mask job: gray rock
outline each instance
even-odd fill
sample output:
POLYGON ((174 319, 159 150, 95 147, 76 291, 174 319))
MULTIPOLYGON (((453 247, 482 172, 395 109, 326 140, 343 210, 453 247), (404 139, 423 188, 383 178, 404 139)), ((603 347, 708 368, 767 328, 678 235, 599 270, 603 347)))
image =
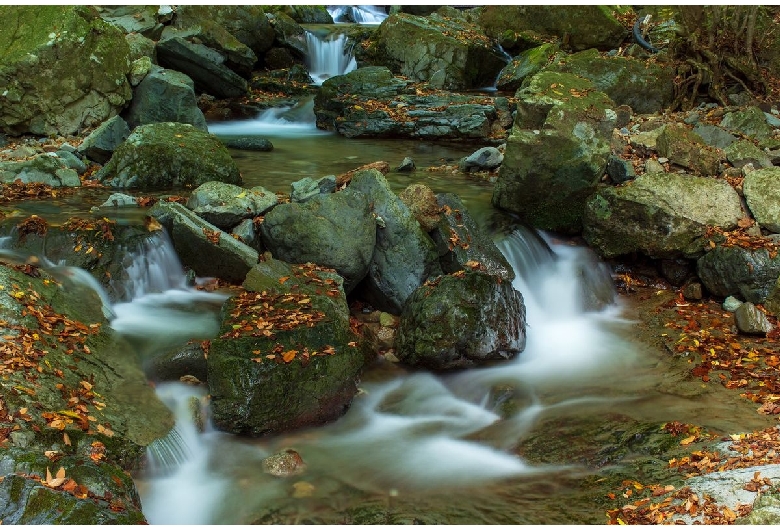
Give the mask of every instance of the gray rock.
POLYGON ((718 246, 697 259, 697 274, 709 292, 717 296, 739 296, 745 300, 755 304, 764 303, 774 286, 775 282, 780 275, 780 257, 771 258, 767 249, 747 249, 735 246, 731 247, 718 246))
POLYGON ((270 140, 264 138, 250 137, 238 137, 236 138, 231 138, 224 140, 225 146, 231 149, 266 152, 272 151, 274 147, 270 140))
POLYGON ((19 180, 24 184, 35 183, 40 183, 55 187, 79 187, 81 183, 77 172, 67 166, 66 162, 58 157, 47 154, 39 154, 28 160, 0 162, 0 182, 9 183, 19 180))
POLYGON ((99 206, 102 208, 118 207, 137 206, 138 204, 136 198, 132 196, 120 193, 112 193, 107 199, 104 203, 99 206))
POLYGON ((515 91, 519 89, 524 79, 539 72, 552 61, 561 53, 559 45, 552 43, 545 43, 540 46, 527 50, 523 51, 501 70, 496 82, 496 89, 504 91, 515 91))
POLYGON ((706 145, 700 137, 683 126, 671 124, 666 126, 658 137, 656 146, 659 155, 668 158, 673 163, 684 167, 704 176, 718 175, 721 156, 719 151, 706 145))
POLYGON ((125 120, 118 116, 114 116, 104 122, 84 139, 78 147, 78 152, 91 160, 104 165, 111 157, 116 148, 124 142, 130 134, 130 129, 125 120))
POLYGON ((263 245, 260 233, 256 228, 252 219, 245 219, 234 227, 231 234, 245 244, 256 250, 260 254, 266 250, 263 245))
POLYGON ((336 188, 336 176, 330 175, 316 180, 310 177, 306 177, 291 184, 291 193, 290 198, 292 202, 302 203, 320 195, 326 195, 334 192, 336 188))
POLYGON ((461 170, 466 172, 475 171, 490 171, 499 167, 503 163, 504 155, 496 147, 483 147, 465 158, 459 165, 461 170))
POLYGON ((734 111, 726 114, 721 121, 720 126, 735 133, 740 133, 754 138, 759 141, 759 147, 763 148, 766 147, 773 149, 780 147, 780 139, 775 138, 773 134, 774 130, 767 122, 764 112, 758 107, 747 107, 749 108, 734 111))
POLYGON ((721 127, 707 124, 698 124, 694 127, 693 132, 701 137, 704 142, 708 145, 715 148, 724 149, 736 141, 737 137, 729 133, 721 127))
POLYGON ((414 161, 409 157, 405 157, 401 163, 396 169, 396 171, 403 172, 413 172, 416 167, 414 161))
POLYGON ((768 168, 773 167, 772 162, 766 152, 758 148, 754 143, 747 140, 739 140, 732 143, 724 149, 725 154, 727 159, 734 167, 741 168, 747 164, 751 164, 755 168, 768 168))
POLYGON ((722 306, 724 310, 732 313, 744 303, 735 297, 730 295, 725 298, 722 306))
POLYGON ((759 225, 773 233, 780 233, 780 168, 774 167, 754 171, 746 174, 743 183, 743 191, 748 207, 759 225))
POLYGON ((201 44, 216 52, 223 58, 225 66, 244 78, 249 78, 252 70, 258 58, 251 49, 239 41, 224 28, 210 19, 201 19, 197 24, 182 29, 169 26, 165 28, 160 40, 164 41, 176 37, 182 38, 193 44, 201 44))
POLYGON ((737 329, 742 333, 749 334, 764 335, 770 331, 772 327, 765 314, 761 311, 751 302, 746 302, 738 307, 734 312, 737 329))
POLYGON ((263 6, 259 5, 186 5, 177 7, 175 25, 179 28, 186 28, 199 25, 205 20, 210 20, 222 27, 240 42, 250 48, 257 57, 261 57, 273 44, 275 37, 274 30, 266 17, 263 6))
POLYGON ((201 185, 192 192, 186 204, 189 209, 208 222, 224 230, 230 230, 243 220, 252 218, 265 213, 278 203, 278 197, 273 193, 259 186, 250 189, 246 189, 236 185, 215 181, 210 181, 201 185))
POLYGON ((192 79, 180 72, 173 70, 156 68, 147 75, 134 90, 134 98, 125 115, 129 128, 134 129, 140 125, 162 122, 171 122, 188 123, 203 131, 207 131, 206 121, 202 111, 198 108, 192 79))
POLYGON ((657 160, 652 158, 646 160, 645 165, 645 173, 664 173, 666 170, 664 166, 657 160))
POLYGON ((79 158, 71 152, 64 150, 58 150, 55 154, 57 158, 58 158, 64 163, 66 167, 75 171, 79 174, 84 173, 87 169, 87 165, 79 158))
POLYGON ((609 158, 606 168, 606 172, 615 184, 620 184, 637 177, 632 163, 612 154, 609 158))

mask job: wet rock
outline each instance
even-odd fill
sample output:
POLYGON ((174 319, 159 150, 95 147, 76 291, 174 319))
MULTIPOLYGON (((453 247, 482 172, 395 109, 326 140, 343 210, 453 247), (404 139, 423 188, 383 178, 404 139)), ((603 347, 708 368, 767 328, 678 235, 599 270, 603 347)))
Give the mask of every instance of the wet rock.
POLYGON ((259 230, 256 229, 253 219, 245 219, 235 226, 231 232, 231 235, 235 237, 240 241, 254 249, 260 254, 266 251, 259 230))
POLYGON ((275 37, 274 45, 283 47, 290 51, 293 58, 298 61, 304 60, 308 53, 308 47, 307 43, 306 32, 296 21, 286 14, 280 11, 266 14, 267 19, 273 29, 275 37))
POLYGON ((28 160, 0 162, 0 183, 10 183, 18 180, 25 184, 32 183, 40 183, 55 187, 81 187, 81 182, 76 171, 68 167, 67 163, 57 156, 46 153, 35 156, 28 160))
POLYGON ((690 282, 683 287, 682 294, 686 300, 701 300, 703 297, 702 285, 698 282, 690 282))
POLYGON ((662 173, 667 172, 665 168, 658 160, 654 159, 648 159, 645 163, 645 173, 662 173))
POLYGON ((724 300, 722 306, 724 310, 732 313, 736 311, 736 310, 744 303, 733 296, 727 296, 724 300))
POLYGON ((101 18, 107 22, 119 28, 126 34, 139 34, 151 40, 158 40, 163 30, 163 26, 159 19, 157 6, 104 6, 101 10, 101 18))
POLYGON ((561 53, 559 46, 553 43, 546 43, 539 46, 522 52, 503 68, 499 74, 496 84, 497 90, 508 91, 515 91, 519 89, 524 79, 539 72, 552 61, 561 53))
POLYGON ((240 42, 252 50, 257 57, 262 57, 264 53, 270 49, 273 44, 275 36, 274 31, 265 14, 263 6, 257 5, 185 5, 177 7, 175 24, 176 28, 187 28, 200 25, 204 20, 210 20, 227 31, 240 42))
POLYGON ((96 173, 96 178, 105 184, 119 188, 168 188, 188 186, 196 187, 208 181, 219 181, 234 184, 241 184, 241 177, 235 162, 228 151, 217 137, 188 124, 164 122, 139 126, 131 134, 115 151, 108 163, 96 173))
POLYGON ((737 137, 729 133, 721 127, 707 124, 698 124, 693 128, 693 132, 701 137, 705 144, 715 148, 725 149, 737 140, 737 137))
POLYGON ((759 107, 750 107, 734 111, 727 113, 721 121, 720 126, 727 130, 752 137, 758 141, 761 148, 767 147, 773 149, 780 147, 780 139, 775 138, 773 134, 774 129, 767 123, 766 117, 763 112, 759 107))
POLYGON ((183 346, 177 346, 155 356, 144 364, 144 371, 151 381, 178 381, 184 376, 193 376, 200 381, 207 381, 207 368, 205 352, 200 342, 191 342, 183 346))
POLYGON ((336 189, 336 176, 329 175, 316 180, 310 177, 306 177, 291 184, 291 188, 290 201, 298 203, 303 203, 315 197, 322 195, 327 195, 333 193, 336 189))
POLYGON ((754 168, 769 168, 773 167, 772 162, 766 152, 755 146, 755 144, 747 140, 739 140, 730 144, 724 151, 727 159, 734 167, 741 168, 747 164, 752 164, 754 168))
POLYGON ((118 193, 112 193, 100 207, 102 208, 133 207, 137 207, 138 205, 137 199, 134 197, 126 194, 118 193))
POLYGON ((499 149, 492 147, 483 147, 462 160, 459 165, 459 169, 466 172, 475 171, 490 171, 499 167, 503 161, 504 156, 499 149))
POLYGON ((439 205, 436 196, 430 188, 423 184, 412 184, 406 188, 399 194, 399 198, 404 202, 420 225, 425 232, 429 232, 435 228, 441 219, 441 214, 439 205))
POLYGON ((747 249, 735 246, 731 247, 718 246, 698 259, 697 264, 697 273, 702 282, 709 292, 717 296, 738 295, 745 300, 755 304, 764 303, 774 286, 775 282, 780 275, 780 257, 771 258, 767 249, 747 249))
POLYGON ((86 137, 78 147, 78 152, 90 159, 100 164, 105 164, 111 157, 116 148, 124 142, 130 134, 130 129, 125 120, 118 116, 114 116, 104 122, 86 137))
POLYGON ((231 149, 253 151, 268 152, 272 151, 274 147, 270 140, 264 138, 250 137, 240 137, 236 138, 230 138, 225 140, 225 146, 231 149))
POLYGON ((134 129, 140 125, 162 122, 169 122, 188 123, 201 130, 207 131, 206 121, 202 112, 198 107, 192 79, 185 74, 174 70, 155 67, 144 78, 134 90, 134 96, 131 104, 124 116, 130 128, 134 129))
POLYGON ((413 172, 416 167, 414 161, 409 157, 405 157, 401 163, 396 169, 396 171, 403 172, 413 172))
POLYGON ((499 281, 497 277, 473 271, 458 274, 441 276, 423 285, 415 291, 408 301, 400 318, 396 342, 396 355, 403 363, 438 370, 446 370, 474 366, 480 362, 511 358, 525 348, 525 309, 522 296, 509 282, 499 281))
POLYGON ((660 156, 669 158, 672 163, 682 166, 704 176, 718 175, 721 155, 720 153, 706 145, 700 137, 683 126, 671 124, 666 126, 657 139, 657 150, 660 156))
POLYGON ((298 452, 292 449, 287 449, 263 459, 262 463, 264 472, 279 477, 287 477, 301 474, 305 471, 307 466, 298 452))
POLYGON ((317 196, 304 203, 292 202, 278 205, 266 214, 260 230, 264 244, 277 258, 290 263, 312 263, 335 269, 344 279, 344 288, 347 293, 351 292, 368 273, 377 237, 376 222, 372 214, 367 196, 351 186, 344 191, 317 196))
POLYGON ((772 327, 765 314, 761 311, 751 302, 746 302, 738 307, 734 312, 737 329, 742 333, 749 334, 764 335, 771 331, 772 327))
POLYGON ((693 267, 690 260, 680 259, 665 259, 660 261, 660 269, 663 276, 674 286, 682 286, 685 282, 693 273, 693 267))
POLYGON ((615 184, 620 184, 632 179, 636 178, 636 173, 631 162, 624 160, 617 156, 611 155, 609 158, 606 168, 606 172, 615 184))

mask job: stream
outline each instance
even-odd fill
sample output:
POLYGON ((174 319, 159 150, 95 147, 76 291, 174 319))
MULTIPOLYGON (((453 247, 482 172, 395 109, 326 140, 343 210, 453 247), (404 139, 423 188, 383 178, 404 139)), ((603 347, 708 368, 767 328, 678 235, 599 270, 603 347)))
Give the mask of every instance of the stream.
MULTIPOLYGON (((724 430, 754 427, 730 395, 709 393, 670 373, 671 357, 639 340, 628 302, 620 296, 604 309, 592 310, 585 301, 590 288, 612 289, 609 273, 588 249, 518 226, 505 230, 510 220, 491 208, 492 183, 448 169, 428 171, 429 167, 456 167, 458 160, 482 146, 414 141, 348 139, 316 129, 310 99, 292 108, 269 109, 252 120, 209 124, 209 131, 221 137, 255 135, 270 139, 275 148, 270 152, 232 151, 247 188, 260 185, 272 191, 289 193, 292 181, 339 174, 382 159, 392 167, 387 178, 396 193, 412 183, 425 183, 435 191, 458 193, 474 219, 491 234, 517 274, 514 285, 523 295, 527 312, 527 346, 515 359, 447 375, 411 370, 383 360, 363 373, 359 392, 345 416, 327 426, 254 440, 217 432, 207 422, 203 433, 193 424, 193 402, 207 415, 206 388, 174 382, 157 385, 158 396, 176 415, 176 426, 169 436, 149 446, 146 468, 134 476, 149 524, 604 524, 604 493, 597 484, 611 473, 631 476, 649 456, 625 442, 647 422, 686 421, 724 430), (282 479, 263 472, 262 459, 290 447, 299 453, 307 466, 303 474, 282 479), (406 156, 413 158, 418 169, 410 174, 394 170, 406 156)), ((187 288, 185 273, 167 236, 161 232, 131 256, 129 299, 111 302, 112 327, 127 338, 144 358, 191 339, 214 338, 224 295, 187 288)), ((108 191, 92 189, 54 201, 27 201, 16 205, 18 215, 68 216, 86 212, 106 199, 108 191)), ((352 65, 341 53, 314 62, 319 79, 334 75, 328 64, 338 60, 344 69, 352 65)))

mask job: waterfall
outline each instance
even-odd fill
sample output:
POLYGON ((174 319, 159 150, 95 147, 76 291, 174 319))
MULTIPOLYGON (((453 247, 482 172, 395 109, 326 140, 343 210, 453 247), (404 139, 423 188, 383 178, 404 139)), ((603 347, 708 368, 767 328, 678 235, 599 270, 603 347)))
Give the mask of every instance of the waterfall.
POLYGON ((317 129, 313 98, 307 98, 301 100, 297 105, 272 108, 264 110, 254 119, 212 123, 208 125, 209 132, 219 136, 240 136, 249 135, 283 137, 293 137, 323 135, 331 135, 331 133, 317 129))
POLYGON ((360 6, 354 6, 340 5, 338 6, 327 6, 328 11, 335 23, 354 23, 368 25, 379 24, 388 16, 383 6, 370 6, 366 5, 360 6))
POLYGON ((310 74, 316 85, 321 85, 323 81, 331 77, 348 73, 358 68, 356 61, 348 47, 348 38, 342 34, 330 34, 323 39, 311 32, 307 32, 308 64, 310 74))

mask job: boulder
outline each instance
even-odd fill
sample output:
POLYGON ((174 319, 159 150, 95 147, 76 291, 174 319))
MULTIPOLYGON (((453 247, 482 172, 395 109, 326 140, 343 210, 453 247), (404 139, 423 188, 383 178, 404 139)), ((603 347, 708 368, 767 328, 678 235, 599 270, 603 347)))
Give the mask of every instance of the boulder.
POLYGON ((222 27, 240 42, 250 48, 257 57, 262 57, 264 53, 270 49, 273 44, 275 36, 274 31, 266 16, 263 6, 257 5, 186 5, 178 6, 174 25, 178 28, 186 28, 199 25, 205 20, 210 20, 222 27))
POLYGON ((333 193, 336 189, 336 176, 329 175, 316 180, 310 177, 306 177, 291 184, 290 201, 295 202, 302 203, 319 196, 333 193))
POLYGON ((636 178, 636 174, 635 169, 632 163, 617 156, 611 154, 606 167, 606 171, 613 183, 620 184, 636 178))
POLYGON ((590 81, 568 74, 549 72, 542 72, 526 80, 517 94, 518 108, 511 134, 507 141, 504 157, 493 192, 492 205, 517 214, 521 221, 535 228, 571 233, 580 232, 586 199, 594 192, 604 172, 611 150, 609 144, 617 115, 612 108, 615 104, 604 94, 596 90, 590 81))
POLYGON ((77 187, 82 185, 78 173, 69 167, 67 162, 58 156, 50 156, 50 154, 39 154, 28 160, 0 162, 0 183, 11 183, 18 180, 25 184, 34 183, 40 183, 55 187, 77 187))
POLYGON ((772 330, 772 326, 764 313, 757 308, 752 302, 746 302, 738 307, 734 314, 735 318, 735 322, 740 333, 759 335, 765 335, 772 330))
POLYGON ((757 304, 763 303, 771 293, 780 274, 780 260, 774 251, 774 258, 766 248, 750 249, 734 246, 724 246, 720 245, 698 258, 697 263, 697 272, 703 284, 709 292, 716 296, 738 296, 745 301, 757 304))
POLYGON ((357 391, 357 381, 364 362, 363 354, 355 346, 356 337, 349 328, 349 312, 339 276, 311 265, 295 266, 269 258, 252 268, 243 285, 244 291, 226 301, 220 336, 212 340, 208 357, 208 379, 212 419, 217 428, 228 432, 258 436, 328 423, 343 415, 357 391))
POLYGON ((0 68, 0 130, 14 135, 31 134, 42 135, 70 135, 99 124, 118 113, 132 96, 127 76, 130 69, 129 48, 121 31, 101 20, 92 6, 40 6, 0 6, 0 18, 4 21, 0 30, 0 54, 3 58, 0 68))
POLYGON ((506 58, 491 39, 484 35, 479 27, 465 21, 441 16, 435 13, 427 17, 420 17, 402 13, 390 16, 381 23, 372 40, 371 48, 366 50, 370 64, 386 66, 395 73, 407 77, 414 82, 426 82, 432 87, 453 90, 493 86, 496 76, 506 64, 506 58))
POLYGON ((105 164, 110 159, 117 147, 125 141, 130 134, 130 129, 126 121, 117 115, 104 122, 86 137, 77 148, 78 152, 84 156, 100 164, 105 164))
POLYGON ((175 37, 180 37, 193 44, 202 44, 215 51, 223 57, 225 66, 245 79, 249 78, 257 60, 256 54, 248 47, 239 41, 224 28, 210 19, 202 20, 196 25, 182 29, 166 27, 160 40, 165 40, 175 37))
POLYGON ((699 123, 693 129, 693 133, 697 134, 708 146, 720 149, 725 149, 737 140, 737 137, 727 132, 727 131, 720 127, 712 125, 699 123))
POLYGON ((266 14, 267 19, 273 29, 275 36, 274 45, 285 49, 289 51, 293 60, 302 61, 308 56, 308 48, 306 32, 298 23, 289 16, 282 12, 276 12, 272 14, 266 14))
POLYGON ((558 44, 546 43, 540 46, 524 51, 514 58, 500 72, 496 82, 496 89, 504 91, 515 91, 519 89, 523 81, 528 77, 537 73, 562 55, 558 44))
POLYGON ((156 50, 159 64, 164 67, 181 72, 189 76, 194 82, 196 91, 208 93, 218 98, 232 98, 246 95, 248 88, 246 80, 223 64, 224 60, 223 56, 216 51, 202 44, 193 44, 181 37, 175 36, 158 42, 156 50))
POLYGON ((133 129, 140 125, 162 122, 176 122, 190 124, 203 131, 208 131, 204 115, 197 105, 193 81, 187 75, 174 70, 155 68, 135 87, 132 103, 124 114, 129 127, 133 129))
POLYGON ((373 208, 377 226, 376 243, 365 282, 365 296, 378 309, 395 314, 399 314, 411 294, 428 279, 441 273, 436 250, 433 241, 423 230, 406 205, 392 192, 384 175, 376 170, 361 170, 352 177, 349 188, 364 193, 373 208))
POLYGON ((178 381, 185 376, 191 376, 202 382, 207 382, 207 364, 205 352, 200 342, 192 341, 183 346, 177 346, 156 355, 144 363, 144 370, 150 380, 154 382, 169 381, 178 381))
POLYGON ((748 206, 756 221, 762 228, 774 233, 780 233, 780 168, 772 167, 751 172, 746 175, 743 182, 743 193, 748 206))
POLYGON ((396 342, 396 356, 404 363, 436 370, 446 370, 471 367, 481 362, 511 358, 525 348, 525 310, 522 295, 512 287, 511 282, 501 281, 497 277, 477 271, 470 270, 452 275, 441 276, 426 283, 417 289, 409 299, 401 315, 396 342))
POLYGON ((707 146, 701 138, 690 130, 682 125, 671 124, 664 127, 662 132, 657 136, 656 147, 659 155, 667 158, 673 163, 681 166, 703 176, 713 176, 719 173, 721 153, 717 150, 707 146))
POLYGON ((596 49, 590 49, 581 52, 558 58, 546 68, 546 70, 570 73, 590 80, 596 89, 606 94, 618 105, 628 105, 636 114, 651 114, 663 111, 674 100, 674 80, 676 72, 673 66, 662 62, 645 60, 630 57, 614 56, 601 56, 596 49))
POLYGON ((260 254, 267 250, 263 245, 260 233, 252 219, 245 219, 232 229, 231 235, 243 243, 256 250, 260 254))
POLYGON ((435 228, 441 219, 441 211, 434 192, 426 185, 417 183, 409 185, 399 194, 399 198, 404 202, 420 225, 425 232, 429 232, 435 228))
POLYGON ((157 6, 130 5, 128 6, 101 6, 100 13, 101 18, 107 22, 120 29, 124 34, 137 34, 142 36, 151 40, 158 40, 163 30, 163 25, 160 20, 162 17, 157 6))
POLYGON ((479 171, 490 171, 496 169, 502 164, 504 156, 498 148, 492 147, 483 147, 462 160, 459 164, 459 169, 464 172, 479 171))
POLYGON ((277 258, 290 263, 315 263, 320 266, 334 269, 344 280, 344 290, 349 294, 368 273, 377 237, 377 227, 366 194, 350 187, 343 191, 317 196, 304 203, 292 202, 276 206, 265 217, 260 229, 264 245, 277 258))
POLYGON ((733 142, 723 150, 729 163, 734 167, 741 168, 747 164, 752 164, 756 169, 773 167, 772 161, 766 152, 758 148, 753 142, 746 140, 739 140, 733 142))
MULTIPOLYGON (((552 5, 494 5, 484 7, 479 16, 479 25, 484 28, 485 33, 494 38, 500 38, 506 33, 520 33, 526 30, 531 30, 545 36, 566 37, 566 42, 575 52, 595 47, 600 50, 609 50, 619 47, 629 35, 629 30, 616 18, 615 14, 625 14, 630 8, 619 9, 615 6, 593 5, 570 6, 552 5)), ((505 39, 506 45, 511 45, 510 39, 505 39)))
POLYGON ((241 176, 235 163, 227 150, 217 137, 188 124, 162 122, 139 126, 132 133, 115 151, 108 163, 96 173, 96 178, 107 185, 118 188, 165 188, 189 186, 196 187, 208 181, 217 181, 235 184, 241 184, 241 176))
POLYGON ((205 221, 181 204, 170 202, 159 202, 148 212, 164 226, 170 235, 175 249, 183 265, 194 271, 197 276, 216 277, 235 284, 243 281, 247 273, 258 261, 257 251, 235 239, 215 226, 205 221))
POLYGON ((720 126, 729 131, 751 137, 759 142, 759 147, 774 149, 780 147, 780 139, 775 138, 773 134, 774 130, 768 123, 766 116, 762 110, 758 107, 747 107, 749 108, 732 111, 726 114, 721 121, 720 126))
POLYGON ((186 206, 196 214, 208 222, 226 231, 231 229, 245 219, 251 219, 265 213, 278 203, 278 197, 273 193, 260 186, 246 189, 236 185, 215 181, 210 181, 201 185, 193 191, 187 201, 186 206))
POLYGON ((247 136, 243 137, 229 138, 224 140, 225 147, 231 149, 251 151, 268 152, 272 151, 274 147, 269 139, 247 136))
POLYGON ((724 181, 678 174, 657 173, 649 174, 645 173, 622 187, 604 187, 587 200, 583 221, 583 236, 591 247, 604 259, 640 252, 653 258, 668 259, 697 257, 701 255, 707 242, 705 235, 707 225, 717 226, 727 230, 735 228, 739 219, 743 216, 740 199, 735 190, 724 181))

